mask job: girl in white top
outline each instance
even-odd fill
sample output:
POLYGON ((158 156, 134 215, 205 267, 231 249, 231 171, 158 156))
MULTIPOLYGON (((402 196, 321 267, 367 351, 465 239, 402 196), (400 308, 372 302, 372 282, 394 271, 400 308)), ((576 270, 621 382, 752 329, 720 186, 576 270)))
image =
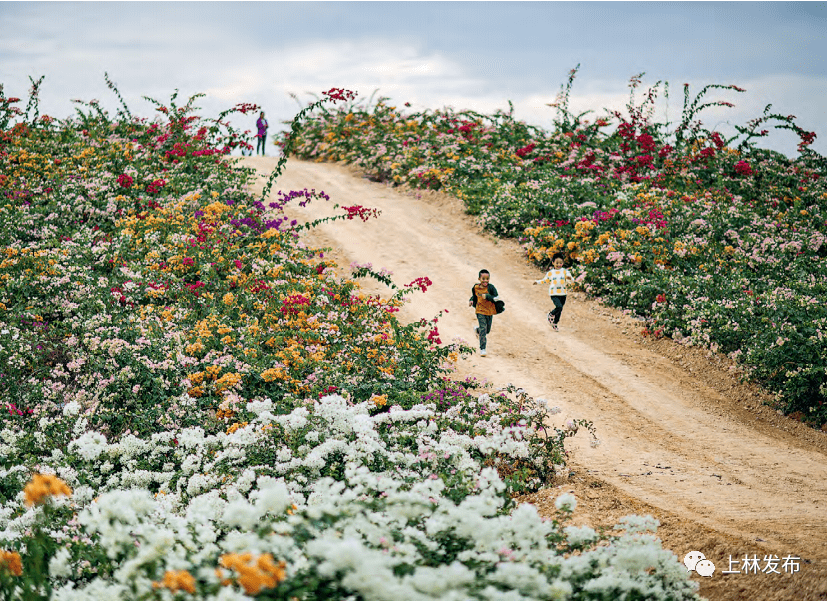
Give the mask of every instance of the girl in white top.
POLYGON ((535 285, 550 281, 549 293, 555 309, 548 314, 548 320, 553 329, 557 332, 559 322, 563 307, 566 301, 567 291, 566 283, 575 281, 568 269, 563 268, 564 259, 562 253, 557 253, 552 256, 553 262, 553 268, 548 271, 543 279, 532 282, 535 285))

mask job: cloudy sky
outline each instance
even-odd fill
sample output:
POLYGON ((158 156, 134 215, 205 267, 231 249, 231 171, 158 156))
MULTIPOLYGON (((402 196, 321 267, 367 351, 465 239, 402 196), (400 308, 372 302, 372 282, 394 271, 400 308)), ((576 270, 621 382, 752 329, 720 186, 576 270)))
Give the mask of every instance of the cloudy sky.
MULTIPOLYGON (((517 118, 549 128, 555 113, 550 106, 570 70, 580 63, 570 102, 573 112, 593 110, 598 117, 608 109, 623 109, 629 98, 629 78, 644 72, 641 93, 660 81, 669 83, 669 99, 660 93, 654 118, 674 122, 680 118, 683 83, 690 83, 692 95, 708 84, 736 84, 747 92, 715 92, 708 97, 736 103, 736 109, 714 109, 702 114, 707 126, 726 133, 760 115, 768 103, 775 113, 796 115, 799 126, 818 133, 813 149, 826 155, 826 2, 77 2, 0 2, 0 79, 6 95, 27 98, 30 77, 45 75, 41 96, 41 112, 61 118, 73 114, 71 99, 97 100, 114 112, 118 101, 104 83, 104 71, 115 81, 133 113, 150 116, 153 108, 142 96, 166 100, 177 87, 180 97, 206 92, 198 104, 210 116, 240 101, 262 104, 272 126, 291 117, 299 107, 291 92, 304 103, 331 86, 353 89, 366 99, 375 91, 399 104, 409 101, 414 109, 450 107, 488 112, 514 105, 517 118)), ((779 131, 760 144, 794 156, 798 138, 791 132, 779 131)))

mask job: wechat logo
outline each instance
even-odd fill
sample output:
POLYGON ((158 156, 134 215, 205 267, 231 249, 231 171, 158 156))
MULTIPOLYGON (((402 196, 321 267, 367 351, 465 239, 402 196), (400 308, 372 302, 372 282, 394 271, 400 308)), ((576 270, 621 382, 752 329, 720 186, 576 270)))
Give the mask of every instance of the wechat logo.
POLYGON ((687 553, 684 558, 684 564, 688 571, 696 571, 700 576, 707 577, 711 577, 715 570, 715 566, 711 561, 706 559, 704 554, 694 550, 687 553))

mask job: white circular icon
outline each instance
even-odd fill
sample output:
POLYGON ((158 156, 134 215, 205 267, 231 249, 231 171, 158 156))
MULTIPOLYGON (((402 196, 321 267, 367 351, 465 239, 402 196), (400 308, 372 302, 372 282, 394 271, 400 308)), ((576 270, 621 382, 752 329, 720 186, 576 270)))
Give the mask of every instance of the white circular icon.
POLYGON ((705 559, 705 555, 699 551, 694 550, 687 553, 684 558, 684 564, 688 571, 692 571, 696 569, 696 566, 698 562, 705 559))
POLYGON ((703 559, 696 563, 695 570, 700 576, 707 577, 711 577, 715 570, 715 567, 711 560, 703 559))

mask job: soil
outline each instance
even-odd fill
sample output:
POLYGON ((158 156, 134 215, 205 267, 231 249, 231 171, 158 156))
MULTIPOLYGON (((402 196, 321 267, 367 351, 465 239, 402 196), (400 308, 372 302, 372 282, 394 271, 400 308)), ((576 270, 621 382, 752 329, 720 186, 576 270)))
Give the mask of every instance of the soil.
MULTIPOLYGON (((290 160, 272 191, 313 189, 327 193, 332 200, 287 207, 288 215, 301 221, 342 213, 333 206, 361 205, 382 210, 379 218, 322 224, 305 235, 308 245, 327 248, 345 276, 352 261, 390 270, 398 286, 425 275, 434 283, 425 294, 417 292, 399 314, 406 321, 429 319, 448 309, 437 325, 444 343, 458 338, 476 347, 474 310, 467 303, 479 269, 487 268, 507 310, 495 317, 486 358, 477 354, 458 361, 457 378, 470 376, 500 386, 512 383, 562 409, 553 419, 558 427, 572 417, 593 421, 601 444, 593 449, 583 431, 570 440, 569 473, 557 485, 519 500, 536 505, 541 515, 551 515, 557 495, 570 490, 578 500, 574 523, 611 527, 621 517, 632 513, 657 517, 662 544, 681 560, 691 550, 700 551, 717 566, 712 578, 692 574, 702 597, 712 600, 826 600, 826 434, 780 415, 766 404, 771 398, 756 386, 740 382, 737 368, 723 356, 642 335, 642 323, 579 293, 570 293, 557 332, 548 326, 545 315, 553 307, 544 285, 532 286, 544 273, 527 262, 517 241, 499 240, 481 230, 459 200, 441 193, 406 190, 370 181, 350 166, 290 160), (758 556, 758 573, 743 567, 742 558, 758 556), (783 571, 784 557, 800 558, 783 571), (769 559, 781 558, 773 573, 769 559)), ((273 157, 248 157, 241 160, 261 173, 258 190, 277 162, 273 157)), ((388 290, 372 280, 364 280, 363 290, 388 296, 388 290)))

